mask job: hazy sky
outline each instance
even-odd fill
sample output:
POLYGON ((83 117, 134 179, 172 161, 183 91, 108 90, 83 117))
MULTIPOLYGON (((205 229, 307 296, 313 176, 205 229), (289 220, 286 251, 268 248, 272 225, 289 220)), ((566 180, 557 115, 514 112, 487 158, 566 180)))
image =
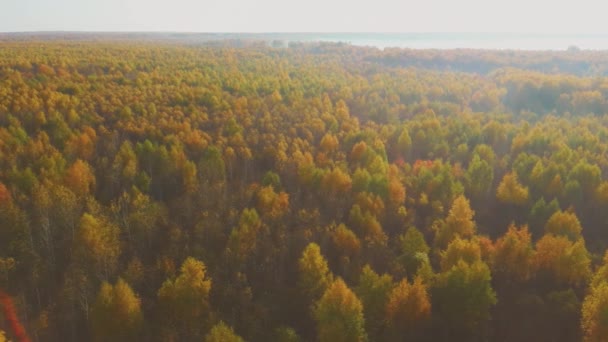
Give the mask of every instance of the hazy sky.
POLYGON ((179 31, 202 32, 361 32, 481 32, 597 33, 608 33, 608 25, 605 20, 606 6, 602 0, 371 0, 174 0, 0 0, 0 32, 56 30, 79 31, 179 31))

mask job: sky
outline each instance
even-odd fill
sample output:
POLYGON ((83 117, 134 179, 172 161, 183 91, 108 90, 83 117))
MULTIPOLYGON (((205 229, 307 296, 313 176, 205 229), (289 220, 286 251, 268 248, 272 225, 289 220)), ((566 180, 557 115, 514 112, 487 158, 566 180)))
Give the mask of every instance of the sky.
POLYGON ((45 31, 159 31, 182 32, 493 32, 528 33, 608 33, 608 26, 604 19, 607 5, 598 0, 379 0, 182 0, 0 0, 0 32, 45 31))

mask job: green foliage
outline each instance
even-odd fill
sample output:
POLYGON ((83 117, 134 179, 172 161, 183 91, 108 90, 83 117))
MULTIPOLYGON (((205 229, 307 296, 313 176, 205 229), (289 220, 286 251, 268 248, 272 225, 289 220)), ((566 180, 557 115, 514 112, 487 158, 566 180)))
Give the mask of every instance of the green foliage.
POLYGON ((548 204, 542 196, 532 207, 530 212, 529 219, 529 224, 533 232, 540 236, 540 228, 542 227, 544 233, 544 228, 546 224, 548 219, 556 212, 560 210, 559 204, 556 198, 551 201, 548 204))
POLYGON ((379 275, 367 264, 361 271, 358 285, 355 289, 356 294, 363 304, 366 330, 371 339, 379 339, 378 335, 385 323, 386 310, 386 306, 388 302, 391 290, 394 286, 393 280, 391 276, 387 274, 379 275))
POLYGON ((467 191, 473 198, 482 198, 490 192, 493 181, 494 175, 492 166, 486 161, 481 159, 478 154, 475 154, 472 160, 469 164, 465 177, 466 182, 465 182, 467 191))
POLYGON ((232 328, 228 326, 223 322, 220 322, 214 326, 205 337, 205 342, 243 342, 244 340, 239 336, 235 334, 232 328))
POLYGON ((428 253, 430 249, 426 242, 423 234, 415 227, 409 227, 404 235, 399 236, 399 242, 401 255, 400 259, 403 263, 408 274, 412 275, 416 273, 418 269, 428 256, 428 253))
POLYGON ((474 334, 477 328, 490 317, 490 309, 497 301, 496 294, 492 288, 490 269, 484 262, 479 261, 469 264, 462 260, 445 272, 439 274, 432 292, 433 310, 445 320, 456 333, 474 334))

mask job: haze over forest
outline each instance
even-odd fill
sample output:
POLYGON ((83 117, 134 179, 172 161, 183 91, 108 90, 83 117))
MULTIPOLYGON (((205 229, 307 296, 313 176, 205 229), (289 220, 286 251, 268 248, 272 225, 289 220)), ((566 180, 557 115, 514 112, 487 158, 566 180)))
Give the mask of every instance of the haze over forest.
POLYGON ((290 3, 276 0, 215 2, 136 0, 78 1, 8 0, 0 13, 0 341, 204 341, 208 342, 525 341, 608 341, 608 34, 599 5, 589 0, 567 5, 548 1, 375 1, 372 6, 343 1, 290 3))

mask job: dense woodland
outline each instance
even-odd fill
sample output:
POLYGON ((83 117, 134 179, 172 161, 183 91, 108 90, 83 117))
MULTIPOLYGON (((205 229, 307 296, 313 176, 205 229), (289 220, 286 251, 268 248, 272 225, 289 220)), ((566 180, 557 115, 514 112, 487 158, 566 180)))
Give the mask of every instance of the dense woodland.
POLYGON ((23 341, 12 325, 18 319, 32 341, 445 341, 604 341, 608 340, 608 80, 604 76, 607 52, 435 51, 359 48, 343 44, 292 44, 286 49, 251 43, 203 45, 145 42, 7 41, 0 44, 0 287, 7 295, 0 325, 7 339, 23 341))

